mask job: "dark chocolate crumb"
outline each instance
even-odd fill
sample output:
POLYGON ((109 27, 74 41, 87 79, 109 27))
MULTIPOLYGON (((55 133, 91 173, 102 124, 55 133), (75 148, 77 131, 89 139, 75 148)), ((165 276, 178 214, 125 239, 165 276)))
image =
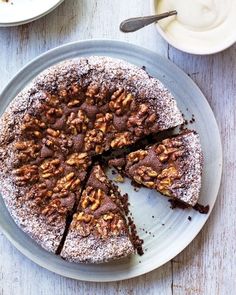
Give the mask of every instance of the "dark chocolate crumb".
POLYGON ((192 217, 190 216, 188 216, 188 220, 191 221, 192 219, 192 217))
POLYGON ((174 199, 171 199, 167 200, 171 203, 171 207, 169 208, 173 209, 177 208, 184 209, 189 208, 189 205, 186 204, 178 200, 174 199))
MULTIPOLYGON (((178 208, 182 209, 191 208, 191 206, 188 205, 178 200, 172 199, 169 200, 169 201, 171 204, 171 208, 173 209, 178 208)), ((198 203, 194 206, 192 208, 202 214, 207 214, 209 211, 209 205, 205 206, 198 203)))
POLYGON ((209 205, 204 206, 200 204, 197 203, 193 208, 197 211, 202 214, 207 214, 208 213, 210 208, 209 205))

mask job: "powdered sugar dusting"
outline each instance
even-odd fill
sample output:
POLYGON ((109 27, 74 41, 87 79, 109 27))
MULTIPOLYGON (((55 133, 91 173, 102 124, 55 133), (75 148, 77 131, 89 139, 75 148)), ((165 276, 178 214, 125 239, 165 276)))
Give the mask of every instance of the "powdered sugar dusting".
POLYGON ((101 263, 120 258, 125 257, 134 253, 134 249, 132 243, 127 235, 121 236, 111 236, 105 239, 99 239, 91 235, 84 237, 80 236, 76 230, 70 230, 70 231, 67 237, 66 243, 61 253, 61 256, 66 258, 67 260, 75 262, 92 263, 101 263))
POLYGON ((193 132, 183 134, 181 140, 185 147, 187 156, 185 161, 183 177, 181 178, 181 182, 185 183, 187 187, 183 188, 175 189, 175 192, 180 200, 190 205, 190 206, 194 206, 197 202, 199 197, 201 185, 202 166, 203 162, 203 158, 200 141, 199 135, 193 132))

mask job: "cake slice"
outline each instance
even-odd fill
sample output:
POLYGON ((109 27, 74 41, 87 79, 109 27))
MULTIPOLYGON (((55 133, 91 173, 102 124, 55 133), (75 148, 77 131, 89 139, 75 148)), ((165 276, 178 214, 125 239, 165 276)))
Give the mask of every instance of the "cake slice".
POLYGON ((93 168, 83 191, 81 197, 77 210, 73 217, 73 220, 70 226, 68 234, 65 241, 64 246, 61 252, 61 256, 67 260, 75 262, 92 263, 100 263, 128 256, 136 251, 135 250, 130 236, 125 214, 125 206, 122 197, 116 188, 107 178, 99 165, 93 166, 93 168))
POLYGON ((129 154, 126 158, 125 170, 127 175, 136 182, 150 188, 155 189, 164 195, 183 202, 189 206, 195 206, 198 200, 201 186, 201 179, 203 158, 198 134, 192 131, 188 131, 173 138, 164 139, 160 144, 155 144, 144 149, 138 150, 129 154))

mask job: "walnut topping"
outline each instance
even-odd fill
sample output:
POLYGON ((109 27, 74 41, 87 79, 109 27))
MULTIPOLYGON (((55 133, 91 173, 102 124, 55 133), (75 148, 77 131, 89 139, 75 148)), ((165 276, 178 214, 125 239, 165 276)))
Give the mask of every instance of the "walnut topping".
POLYGON ((116 215, 115 215, 112 220, 111 223, 111 230, 112 234, 117 235, 124 229, 124 221, 120 216, 116 215))
POLYGON ((109 92, 106 86, 104 85, 103 84, 100 88, 99 86, 96 82, 92 82, 88 87, 86 93, 85 92, 86 98, 86 102, 91 105, 96 105, 100 106, 104 104, 109 94, 109 92))
POLYGON ((48 221, 51 222, 55 221, 58 217, 58 212, 61 215, 65 215, 67 212, 67 208, 63 206, 62 205, 60 200, 56 199, 51 201, 50 201, 48 205, 42 210, 42 214, 43 214, 48 217, 48 221))
POLYGON ((108 132, 114 129, 113 125, 112 124, 113 119, 113 115, 110 113, 103 114, 101 113, 96 115, 96 119, 94 125, 95 128, 101 130, 103 133, 108 132))
POLYGON ((53 107, 57 107, 58 106, 60 102, 58 98, 58 96, 49 94, 47 94, 46 102, 49 106, 53 107))
POLYGON ((76 83, 73 83, 69 88, 68 90, 69 94, 69 95, 73 97, 78 95, 80 92, 82 88, 82 87, 76 83))
POLYGON ((52 159, 50 160, 46 160, 41 164, 40 168, 41 172, 40 176, 45 179, 51 177, 55 175, 58 175, 62 173, 63 172, 63 168, 58 166, 60 166, 60 160, 58 159, 52 159))
POLYGON ((87 223, 90 222, 93 216, 89 214, 83 213, 85 212, 81 212, 77 214, 76 215, 75 217, 76 221, 83 221, 87 223))
POLYGON ((144 150, 140 150, 133 152, 128 155, 128 157, 127 157, 129 162, 133 164, 139 161, 144 159, 147 156, 148 152, 144 150))
POLYGON ((40 148, 41 147, 32 140, 28 140, 30 141, 19 141, 15 143, 15 147, 19 152, 17 156, 18 160, 24 162, 28 161, 32 159, 36 159, 39 154, 40 148))
POLYGON ((111 100, 109 104, 109 108, 113 111, 114 111, 116 115, 120 115, 126 112, 130 109, 130 105, 133 99, 132 95, 130 93, 128 94, 122 89, 118 89, 120 90, 115 91, 111 97, 111 100))
POLYGON ((179 176, 178 170, 173 166, 170 166, 170 167, 163 169, 159 175, 158 176, 157 175, 158 179, 169 178, 178 178, 179 176))
POLYGON ((58 92, 59 97, 62 98, 66 98, 68 95, 68 93, 66 89, 60 89, 58 92))
POLYGON ((34 182, 38 180, 38 167, 35 165, 25 165, 17 169, 15 169, 14 173, 16 176, 16 180, 19 185, 25 185, 25 183, 30 183, 34 182))
POLYGON ((129 145, 133 143, 133 140, 130 132, 124 132, 122 133, 117 133, 115 134, 115 138, 112 140, 111 145, 112 148, 120 148, 124 146, 129 145))
POLYGON ((81 197, 81 207, 84 209, 88 207, 90 207, 91 210, 94 211, 100 206, 102 199, 103 198, 105 194, 103 190, 99 189, 95 189, 89 186, 83 192, 82 196, 81 197))
POLYGON ((87 168, 90 161, 90 159, 87 153, 83 152, 85 153, 74 153, 69 156, 66 162, 68 165, 72 166, 76 166, 76 167, 81 169, 81 168, 85 169, 87 168))
POLYGON ((71 113, 70 114, 67 120, 67 124, 69 125, 69 129, 70 131, 73 135, 77 135, 79 133, 85 132, 87 129, 88 124, 89 120, 85 113, 81 110, 79 110, 77 114, 73 112, 71 113))
POLYGON ((59 130, 55 130, 50 128, 49 127, 46 131, 48 135, 49 135, 56 138, 57 137, 60 135, 60 131, 59 130))
POLYGON ((149 109, 147 105, 143 104, 142 104, 138 107, 139 108, 130 114, 132 115, 128 118, 127 125, 130 129, 132 127, 136 136, 140 136, 144 134, 145 134, 146 130, 144 130, 148 127, 151 127, 155 122, 157 118, 155 113, 152 113, 149 109))
POLYGON ((35 130, 39 131, 46 128, 46 124, 44 122, 40 122, 38 119, 33 117, 28 114, 27 113, 24 117, 23 122, 22 128, 21 126, 22 131, 28 131, 30 130, 37 131, 35 130))
POLYGON ((68 173, 68 174, 57 181, 56 185, 53 190, 56 194, 57 193, 61 191, 65 191, 69 190, 72 191, 77 188, 79 187, 81 181, 79 180, 81 179, 76 178, 74 172, 73 172, 68 173))
POLYGON ((134 180, 139 183, 151 188, 155 188, 156 184, 155 185, 156 181, 155 182, 157 175, 158 175, 156 171, 154 171, 151 167, 145 166, 139 166, 135 172, 134 179, 134 180))
POLYGON ((94 169, 94 174, 97 179, 102 183, 106 182, 107 180, 101 168, 99 167, 101 166, 96 166, 94 169))
POLYGON ((181 176, 176 168, 172 165, 162 170, 161 173, 158 174, 157 178, 160 180, 158 184, 157 182, 157 187, 159 191, 168 196, 170 196, 170 190, 169 190, 172 185, 174 180, 180 178, 180 176, 181 176))
POLYGON ((93 82, 87 87, 87 90, 85 94, 87 97, 92 98, 98 93, 99 89, 99 85, 97 83, 93 82))
POLYGON ((162 141, 162 144, 158 145, 155 151, 156 151, 157 154, 160 161, 163 162, 164 162, 170 159, 171 160, 175 161, 177 158, 183 156, 184 152, 183 148, 181 147, 182 143, 180 141, 172 139, 167 139, 162 141))
POLYGON ((108 220, 112 220, 114 218, 114 214, 111 212, 108 213, 103 215, 103 218, 106 222, 108 220))
POLYGON ((95 150, 96 153, 102 153, 103 151, 103 143, 104 135, 102 131, 101 130, 93 129, 87 132, 84 139, 85 145, 85 151, 95 150))
POLYGON ((76 213, 74 216, 72 225, 78 232, 81 236, 85 237, 89 235, 90 234, 93 221, 94 217, 90 214, 83 212, 79 212, 81 213, 76 213), (90 225, 91 223, 91 227, 90 225))
POLYGON ((106 238, 106 237, 111 235, 112 236, 121 234, 125 227, 124 224, 124 220, 117 214, 115 214, 110 212, 106 214, 105 214, 100 218, 97 220, 96 221, 96 229, 98 233, 98 235, 102 237, 102 238, 106 238))

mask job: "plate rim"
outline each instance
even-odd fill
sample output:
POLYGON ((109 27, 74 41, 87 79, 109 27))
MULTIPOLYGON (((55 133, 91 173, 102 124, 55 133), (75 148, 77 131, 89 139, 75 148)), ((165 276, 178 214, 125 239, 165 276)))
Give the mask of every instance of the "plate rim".
POLYGON ((23 19, 19 21, 5 22, 0 22, 0 27, 12 27, 21 25, 29 23, 34 21, 40 19, 40 18, 45 16, 57 8, 65 0, 58 0, 53 6, 41 13, 33 17, 27 18, 28 19, 23 19))
MULTIPOLYGON (((0 93, 0 97, 5 96, 5 94, 17 78, 23 74, 31 66, 48 56, 59 51, 67 48, 69 49, 75 45, 79 47, 87 46, 88 49, 92 44, 101 46, 105 49, 104 50, 109 48, 111 45, 117 49, 120 47, 124 47, 130 50, 132 56, 136 51, 140 52, 144 52, 149 55, 154 55, 161 59, 166 63, 175 68, 195 89, 204 99, 207 106, 213 117, 214 122, 217 127, 216 131, 219 143, 219 179, 216 189, 216 196, 208 214, 198 229, 193 234, 189 235, 188 241, 183 246, 181 245, 174 255, 172 254, 158 265, 141 271, 138 273, 128 273, 124 276, 120 277, 106 278, 96 280, 87 276, 86 278, 81 278, 75 275, 68 274, 66 270, 57 269, 49 264, 41 261, 36 255, 32 255, 32 253, 26 249, 5 229, 4 229, 0 222, 0 227, 1 231, 14 246, 26 257, 42 267, 65 277, 84 281, 97 282, 106 282, 119 281, 136 277, 152 271, 160 267, 172 259, 181 252, 189 245, 202 229, 209 217, 213 209, 218 195, 221 182, 223 158, 222 151, 222 144, 218 125, 214 114, 207 100, 201 90, 189 76, 171 61, 152 51, 143 47, 127 42, 108 39, 94 39, 92 40, 87 40, 71 42, 51 49, 36 57, 19 70, 6 85, 0 93)), ((77 58, 81 56, 78 50, 77 58)), ((37 72, 34 77, 39 74, 37 72)), ((72 59, 76 57, 69 57, 72 59)))

